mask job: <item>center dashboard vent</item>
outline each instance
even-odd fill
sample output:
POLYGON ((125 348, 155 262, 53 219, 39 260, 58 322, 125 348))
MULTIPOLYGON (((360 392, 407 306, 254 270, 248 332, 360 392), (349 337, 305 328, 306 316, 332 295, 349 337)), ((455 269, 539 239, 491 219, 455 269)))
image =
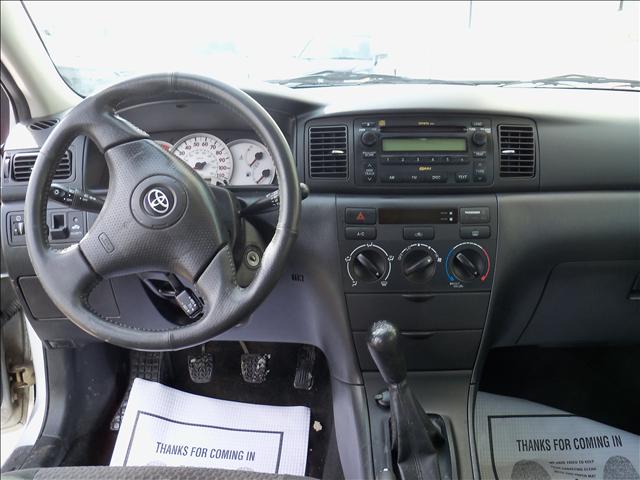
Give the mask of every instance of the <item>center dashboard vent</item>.
MULTIPOLYGON (((11 176, 14 181, 22 182, 26 182, 30 179, 31 173, 37 157, 38 152, 32 152, 28 153, 16 153, 13 157, 11 167, 11 176)), ((58 180, 68 179, 71 175, 72 171, 72 158, 71 154, 68 150, 62 157, 56 169, 53 179, 58 180)))
POLYGON ((348 177, 348 157, 347 128, 344 124, 335 126, 314 126, 309 128, 308 135, 308 145, 309 175, 313 178, 321 178, 342 179, 348 177))
POLYGON ((500 157, 500 177, 513 178, 531 178, 535 176, 535 169, 536 157, 534 128, 530 125, 499 125, 498 130, 500 157))

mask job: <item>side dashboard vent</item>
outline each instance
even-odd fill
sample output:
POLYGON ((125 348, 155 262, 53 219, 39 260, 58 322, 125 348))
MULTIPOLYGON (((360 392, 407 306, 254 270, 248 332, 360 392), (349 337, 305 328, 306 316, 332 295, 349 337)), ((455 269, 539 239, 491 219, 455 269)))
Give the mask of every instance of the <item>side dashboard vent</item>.
POLYGON ((348 157, 347 128, 344 124, 335 126, 314 126, 309 128, 308 143, 309 175, 313 178, 325 178, 342 179, 348 177, 348 157))
MULTIPOLYGON (((11 176, 14 181, 27 182, 29 179, 38 154, 37 152, 32 152, 28 153, 18 153, 13 156, 11 167, 11 176)), ((72 171, 72 158, 71 154, 68 150, 61 159, 56 169, 53 179, 58 180, 68 179, 71 175, 72 171)))
POLYGON ((513 178, 530 178, 535 176, 536 153, 534 128, 530 125, 499 125, 498 130, 500 157, 500 177, 513 178))
POLYGON ((58 123, 59 119, 55 118, 53 119, 52 119, 37 121, 29 125, 28 128, 33 131, 39 131, 47 129, 52 127, 58 123))

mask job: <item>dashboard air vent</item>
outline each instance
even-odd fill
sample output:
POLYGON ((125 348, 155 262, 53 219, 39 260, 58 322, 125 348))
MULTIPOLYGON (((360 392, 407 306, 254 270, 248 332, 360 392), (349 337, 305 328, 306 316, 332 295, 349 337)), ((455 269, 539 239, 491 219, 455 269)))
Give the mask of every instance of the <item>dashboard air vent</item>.
POLYGON ((43 120, 35 122, 31 124, 30 124, 28 128, 33 131, 38 131, 47 129, 52 127, 58 123, 59 119, 55 118, 53 119, 43 120))
MULTIPOLYGON (((13 156, 11 174, 13 180, 21 182, 30 180, 29 179, 38 154, 37 152, 32 152, 28 153, 18 153, 13 156)), ((61 159, 56 169, 53 179, 58 180, 63 180, 69 178, 72 172, 72 161, 71 154, 68 150, 61 159)))
POLYGON ((515 178, 530 178, 535 176, 535 164, 536 160, 535 147, 535 139, 533 126, 529 125, 499 125, 498 130, 500 154, 500 177, 515 178))
POLYGON ((336 126, 314 126, 309 128, 308 147, 309 169, 310 178, 348 178, 348 160, 347 127, 343 125, 336 126))

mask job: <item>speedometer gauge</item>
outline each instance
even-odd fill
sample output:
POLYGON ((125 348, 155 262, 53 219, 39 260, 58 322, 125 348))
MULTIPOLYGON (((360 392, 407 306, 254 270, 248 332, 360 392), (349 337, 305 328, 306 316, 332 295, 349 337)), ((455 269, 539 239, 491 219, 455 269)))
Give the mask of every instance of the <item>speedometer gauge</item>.
POLYGON ((203 133, 196 133, 184 137, 175 143, 171 151, 190 166, 207 182, 214 185, 219 183, 224 184, 228 184, 231 179, 233 171, 233 161, 231 153, 226 144, 219 138, 209 134, 203 133))
POLYGON ((231 185, 267 185, 272 183, 275 177, 276 169, 272 158, 266 147, 261 143, 255 140, 249 139, 239 139, 228 144, 234 159, 234 168, 231 180, 231 185))

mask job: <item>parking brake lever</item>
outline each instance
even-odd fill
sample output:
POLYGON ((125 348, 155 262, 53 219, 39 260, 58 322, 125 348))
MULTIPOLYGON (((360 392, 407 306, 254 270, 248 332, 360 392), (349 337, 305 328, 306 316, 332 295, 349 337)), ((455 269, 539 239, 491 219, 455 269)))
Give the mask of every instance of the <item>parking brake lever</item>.
MULTIPOLYGON (((243 208, 240 212, 240 216, 244 217, 257 215, 278 209, 280 204, 279 194, 279 190, 274 191, 269 193, 262 198, 251 204, 243 208)), ((307 198, 310 192, 309 187, 304 183, 300 183, 300 187, 301 201, 307 198)))
POLYGON ((51 200, 64 205, 73 209, 95 213, 99 213, 104 204, 103 200, 78 189, 64 187, 58 184, 52 184, 50 187, 48 196, 51 200))

